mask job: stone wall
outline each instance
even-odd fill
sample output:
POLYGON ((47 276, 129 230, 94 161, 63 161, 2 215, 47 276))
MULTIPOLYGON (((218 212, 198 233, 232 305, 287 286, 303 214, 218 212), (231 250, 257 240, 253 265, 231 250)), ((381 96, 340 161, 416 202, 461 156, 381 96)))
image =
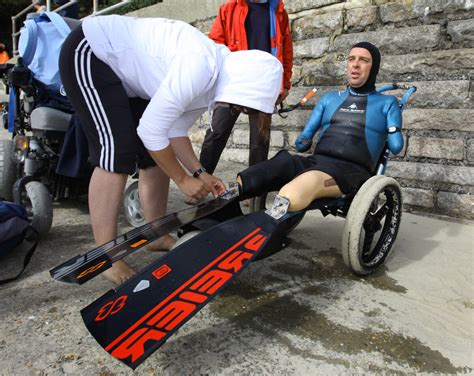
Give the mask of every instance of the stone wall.
MULTIPOLYGON (((310 115, 313 104, 325 91, 344 88, 345 55, 352 44, 364 40, 372 42, 380 48, 383 59, 379 77, 379 83, 397 82, 416 85, 418 89, 404 114, 404 134, 406 145, 401 154, 390 159, 387 174, 396 177, 404 188, 406 208, 464 218, 474 218, 474 111, 472 89, 474 66, 474 2, 470 0, 291 0, 285 2, 292 24, 295 54, 294 62, 293 87, 286 103, 295 103, 313 85, 320 90, 309 107, 294 112, 286 119, 274 117, 271 144, 271 154, 284 147, 294 151, 294 140, 310 115)), ((245 118, 241 115, 222 158, 246 163, 248 159, 248 125, 245 118)), ((204 32, 208 31, 221 1, 200 1, 198 17, 175 16, 193 24, 204 32)), ((165 7, 192 6, 193 0, 164 0, 163 4, 141 10, 142 14, 167 17, 173 16, 165 12, 165 7)), ((199 146, 209 122, 207 114, 193 127, 192 140, 199 146)))

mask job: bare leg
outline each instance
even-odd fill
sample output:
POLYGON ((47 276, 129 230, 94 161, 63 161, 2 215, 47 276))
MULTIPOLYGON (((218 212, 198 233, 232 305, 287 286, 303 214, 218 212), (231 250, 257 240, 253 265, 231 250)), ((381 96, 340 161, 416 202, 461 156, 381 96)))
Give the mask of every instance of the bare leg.
MULTIPOLYGON (((119 212, 121 205, 123 192, 127 176, 128 175, 111 173, 96 166, 92 175, 89 186, 89 209, 92 228, 95 241, 98 246, 116 238, 117 234, 117 225, 119 212)), ((121 283, 133 276, 134 272, 124 261, 117 261, 107 270, 103 272, 104 277, 115 284, 121 283)))
POLYGON ((278 194, 279 195, 286 198, 290 201, 290 205, 287 211, 298 211, 307 207, 311 202, 317 198, 328 197, 338 197, 343 195, 333 178, 329 175, 321 171, 313 170, 304 173, 298 176, 281 188, 278 194))
MULTIPOLYGON (((169 186, 170 178, 157 166, 156 166, 145 169, 141 169, 139 175, 139 193, 141 205, 143 209, 146 222, 150 222, 165 215, 167 205, 169 190, 169 186)), ((151 251, 170 250, 176 241, 171 235, 165 235, 153 242, 147 249, 151 251)))

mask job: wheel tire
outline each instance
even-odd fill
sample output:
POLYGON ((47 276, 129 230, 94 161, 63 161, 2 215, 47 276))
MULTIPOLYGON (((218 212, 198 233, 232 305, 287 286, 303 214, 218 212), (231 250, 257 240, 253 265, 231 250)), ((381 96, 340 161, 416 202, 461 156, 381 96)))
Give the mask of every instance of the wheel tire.
POLYGON ((13 199, 13 188, 14 184, 17 179, 17 166, 12 158, 13 148, 13 140, 0 140, 0 198, 10 201, 14 200, 13 199))
POLYGON ((342 253, 344 262, 357 275, 368 275, 382 266, 385 262, 391 250, 397 236, 401 220, 402 210, 402 198, 400 185, 392 178, 381 176, 373 176, 359 190, 352 202, 346 217, 342 240, 342 253), (375 236, 380 233, 373 247, 375 236), (385 201, 380 205, 379 204, 382 197, 385 201))
POLYGON ((173 249, 186 242, 194 237, 200 233, 202 232, 198 230, 192 230, 194 231, 190 231, 181 236, 176 242, 171 249, 173 249))
POLYGON ((129 224, 134 227, 139 227, 145 224, 145 219, 143 211, 140 203, 138 185, 138 181, 135 181, 126 189, 123 198, 123 207, 126 218, 129 224))
POLYGON ((35 181, 31 181, 25 185, 26 196, 22 203, 27 210, 28 216, 31 222, 32 227, 38 232, 41 237, 45 236, 49 231, 52 225, 53 213, 52 201, 50 193, 42 183, 35 181))

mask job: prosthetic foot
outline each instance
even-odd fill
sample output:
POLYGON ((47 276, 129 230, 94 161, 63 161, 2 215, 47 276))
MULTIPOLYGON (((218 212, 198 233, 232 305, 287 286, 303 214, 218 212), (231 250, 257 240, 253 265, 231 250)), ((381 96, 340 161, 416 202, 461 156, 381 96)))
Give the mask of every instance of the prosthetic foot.
POLYGON ((288 211, 289 206, 290 202, 287 198, 277 195, 271 208, 266 210, 265 213, 278 220, 279 219, 283 217, 288 211))

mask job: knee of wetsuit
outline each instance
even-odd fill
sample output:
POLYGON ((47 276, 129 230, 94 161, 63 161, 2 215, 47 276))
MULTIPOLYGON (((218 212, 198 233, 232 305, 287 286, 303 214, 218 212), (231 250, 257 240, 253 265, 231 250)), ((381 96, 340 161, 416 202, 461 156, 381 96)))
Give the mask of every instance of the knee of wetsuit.
POLYGON ((240 188, 240 200, 261 196, 261 195, 270 191, 279 189, 286 181, 279 182, 279 177, 286 174, 282 173, 282 169, 291 169, 291 163, 289 166, 288 162, 291 161, 291 155, 285 150, 283 150, 278 153, 270 160, 258 163, 249 167, 238 174, 242 182, 242 186, 240 188))
POLYGON ((237 175, 240 179, 241 183, 238 184, 239 188, 239 200, 243 200, 254 197, 258 196, 257 192, 259 187, 264 183, 261 178, 261 174, 259 173, 258 168, 252 168, 251 174, 247 169, 241 172, 237 175))

